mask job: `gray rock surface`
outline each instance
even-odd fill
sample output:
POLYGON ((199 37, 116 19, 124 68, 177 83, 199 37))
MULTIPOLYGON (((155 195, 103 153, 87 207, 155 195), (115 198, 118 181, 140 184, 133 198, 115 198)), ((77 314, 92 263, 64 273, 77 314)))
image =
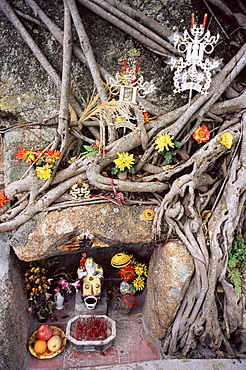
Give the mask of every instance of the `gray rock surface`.
POLYGON ((90 237, 93 243, 92 249, 98 246, 104 247, 129 245, 142 245, 151 242, 152 238, 151 229, 152 221, 145 221, 142 217, 142 212, 147 207, 141 206, 118 206, 111 203, 88 205, 68 208, 60 211, 55 211, 49 212, 43 219, 43 214, 26 223, 13 233, 10 242, 16 254, 21 260, 28 261, 36 260, 71 252, 68 248, 73 245, 76 251, 76 242, 78 242, 78 235, 82 239, 87 232, 97 238, 90 237))
POLYGON ((13 252, 11 253, 8 248, 6 234, 2 233, 0 236, 1 253, 0 276, 0 353, 0 369, 7 370, 20 370, 23 366, 25 361, 27 338, 31 335, 32 329, 32 322, 29 316, 26 312, 27 306, 27 302, 23 287, 23 275, 17 259, 13 252), (7 252, 5 256, 3 256, 3 251, 7 252))
POLYGON ((55 128, 43 128, 41 129, 28 127, 24 129, 12 130, 8 132, 4 135, 4 144, 3 148, 4 156, 4 174, 5 186, 13 181, 19 180, 23 174, 27 171, 31 164, 24 162, 17 161, 16 155, 21 146, 28 150, 38 150, 47 146, 54 140, 55 134, 55 128))
POLYGON ((187 288, 194 270, 193 260, 183 243, 178 240, 168 241, 165 245, 158 246, 154 251, 151 257, 147 282, 147 290, 144 311, 144 319, 146 324, 149 329, 156 337, 160 339, 164 337, 168 327, 174 318, 186 291, 187 288))

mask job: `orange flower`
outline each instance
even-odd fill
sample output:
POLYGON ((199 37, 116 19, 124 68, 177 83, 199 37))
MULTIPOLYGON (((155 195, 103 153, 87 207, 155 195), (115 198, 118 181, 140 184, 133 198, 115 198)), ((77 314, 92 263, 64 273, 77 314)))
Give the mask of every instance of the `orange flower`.
POLYGON ((4 190, 0 190, 0 207, 5 206, 3 205, 7 203, 11 201, 6 197, 6 196, 4 192, 4 190))
POLYGON ((47 150, 44 154, 46 157, 46 162, 51 163, 53 163, 60 158, 61 158, 61 152, 58 150, 51 151, 53 150, 47 150))
POLYGON ((128 282, 129 281, 135 280, 134 279, 135 274, 134 271, 134 266, 131 264, 128 265, 124 267, 120 268, 118 272, 119 272, 121 279, 122 279, 128 282))
POLYGON ((26 150, 23 146, 20 146, 20 149, 16 155, 17 160, 20 161, 27 161, 25 162, 30 163, 35 162, 37 154, 36 152, 26 150))
POLYGON ((150 112, 145 112, 143 113, 144 115, 144 123, 148 123, 149 121, 154 119, 158 117, 156 116, 150 117, 152 116, 148 113, 150 112))
POLYGON ((199 126, 192 135, 192 136, 198 143, 205 142, 209 141, 210 136, 210 132, 207 128, 207 126, 203 125, 201 126, 199 126))

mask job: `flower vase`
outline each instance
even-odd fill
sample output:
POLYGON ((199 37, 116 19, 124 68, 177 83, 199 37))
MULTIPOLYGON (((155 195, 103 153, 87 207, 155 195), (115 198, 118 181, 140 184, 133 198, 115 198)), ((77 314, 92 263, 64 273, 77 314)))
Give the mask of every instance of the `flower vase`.
POLYGON ((37 313, 38 319, 39 322, 43 323, 47 321, 48 319, 49 314, 47 310, 43 309, 41 311, 37 313))
POLYGON ((56 309, 60 310, 63 309, 64 305, 64 297, 60 292, 56 292, 54 296, 55 303, 56 309))

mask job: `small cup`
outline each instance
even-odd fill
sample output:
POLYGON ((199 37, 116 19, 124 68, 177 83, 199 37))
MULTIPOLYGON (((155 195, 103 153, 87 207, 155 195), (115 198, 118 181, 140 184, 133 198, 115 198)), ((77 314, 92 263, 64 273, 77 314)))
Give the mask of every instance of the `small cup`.
POLYGON ((97 298, 94 296, 86 296, 88 297, 84 298, 84 302, 86 306, 87 309, 89 310, 93 310, 96 306, 97 302, 97 298))

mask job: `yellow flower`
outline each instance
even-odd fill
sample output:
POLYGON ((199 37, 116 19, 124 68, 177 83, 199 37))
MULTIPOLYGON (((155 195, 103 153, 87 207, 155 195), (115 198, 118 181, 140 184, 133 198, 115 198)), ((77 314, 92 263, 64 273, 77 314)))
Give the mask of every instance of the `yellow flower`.
POLYGON ((139 265, 138 263, 135 267, 135 273, 138 275, 142 275, 144 271, 143 266, 143 265, 139 263, 139 265))
POLYGON ((49 179, 51 177, 52 171, 51 166, 48 164, 44 165, 46 166, 41 167, 37 167, 36 170, 37 177, 38 177, 45 180, 49 179))
POLYGON ((145 279, 143 277, 139 276, 132 282, 134 283, 132 283, 135 289, 138 290, 143 290, 145 285, 145 279))
POLYGON ((159 152, 162 152, 164 149, 168 151, 170 146, 170 148, 174 148, 173 137, 170 137, 166 132, 165 134, 161 134, 157 136, 155 140, 156 148, 159 152))
POLYGON ((219 143, 225 146, 229 149, 230 149, 232 145, 233 137, 230 133, 226 133, 222 134, 220 138, 219 143))
POLYGON ((130 154, 126 152, 124 154, 124 152, 122 153, 117 153, 118 157, 118 158, 113 161, 115 164, 117 166, 115 167, 120 169, 120 171, 124 171, 125 167, 130 168, 134 162, 133 154, 130 154))

